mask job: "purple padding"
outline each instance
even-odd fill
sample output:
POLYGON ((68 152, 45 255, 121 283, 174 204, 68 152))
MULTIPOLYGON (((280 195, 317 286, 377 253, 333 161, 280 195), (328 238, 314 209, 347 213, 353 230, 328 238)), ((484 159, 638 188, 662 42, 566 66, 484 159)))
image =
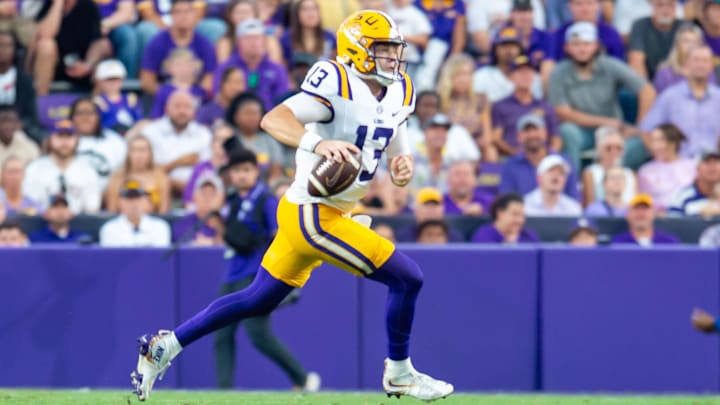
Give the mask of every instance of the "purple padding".
MULTIPOLYGON (((420 264, 425 274, 425 283, 419 295, 411 344, 411 356, 417 369, 436 377, 445 379, 461 390, 533 390, 536 377, 536 354, 537 276, 538 252, 531 248, 510 248, 502 249, 473 246, 436 249, 425 247, 405 247, 401 249, 420 264)), ((383 360, 387 355, 384 313, 387 288, 370 281, 362 281, 361 287, 362 339, 362 388, 380 389, 383 360)))
MULTIPOLYGON (((0 386, 83 387, 122 387, 130 389, 129 375, 137 360, 135 338, 155 328, 171 325, 174 306, 174 290, 173 259, 162 260, 163 250, 120 250, 44 248, 35 248, 31 250, 1 250, 0 285, 0 324, 0 386)), ((175 387, 175 376, 171 369, 162 386, 175 387)))
POLYGON ((693 248, 663 248, 662 252, 638 248, 616 248, 599 250, 551 248, 542 252, 542 305, 543 389, 550 391, 665 391, 718 391, 720 378, 718 366, 719 351, 717 338, 703 335, 690 328, 689 316, 693 307, 701 307, 714 313, 718 312, 719 294, 718 251, 693 248))
POLYGON ((80 96, 78 94, 68 93, 55 93, 43 96, 39 96, 37 99, 38 109, 38 118, 40 123, 45 127, 51 127, 54 122, 68 118, 71 104, 80 96))
MULTIPOLYGON (((314 271, 297 304, 281 308, 273 314, 273 325, 275 332, 307 369, 317 371, 322 376, 324 389, 354 389, 358 388, 357 327, 357 280, 352 276, 334 267, 322 266, 314 271)), ((214 249, 183 249, 179 255, 180 278, 179 289, 180 319, 184 320, 206 307, 217 295, 225 265, 221 251, 214 249)), ((280 369, 255 350, 250 343, 241 324, 237 334, 236 387, 255 389, 289 389, 292 384, 280 369)), ((185 388, 202 388, 217 386, 213 348, 213 336, 206 336, 187 348, 176 360, 181 376, 181 386, 185 388)))

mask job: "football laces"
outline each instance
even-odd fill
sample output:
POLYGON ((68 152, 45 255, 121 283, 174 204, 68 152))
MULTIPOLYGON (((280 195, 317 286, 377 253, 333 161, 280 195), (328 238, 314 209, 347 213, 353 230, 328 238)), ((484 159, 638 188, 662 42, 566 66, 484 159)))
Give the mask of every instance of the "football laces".
POLYGON ((333 162, 332 160, 327 160, 321 164, 317 170, 317 174, 320 175, 321 175, 326 171, 332 166, 333 162))

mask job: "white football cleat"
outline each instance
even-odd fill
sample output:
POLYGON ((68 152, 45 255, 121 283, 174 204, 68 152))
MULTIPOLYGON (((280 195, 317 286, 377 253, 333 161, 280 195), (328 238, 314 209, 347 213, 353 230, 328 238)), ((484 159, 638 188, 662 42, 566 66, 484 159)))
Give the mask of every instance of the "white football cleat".
POLYGON ((305 383, 303 389, 305 392, 309 392, 313 393, 319 391, 321 386, 321 378, 318 373, 314 372, 308 372, 305 383))
POLYGON ((166 371, 171 364, 170 360, 176 356, 181 349, 179 344, 172 331, 164 330, 160 330, 155 336, 144 335, 138 338, 138 345, 139 353, 138 362, 135 370, 131 373, 132 385, 137 396, 140 401, 144 401, 148 399, 151 391, 156 380, 162 380, 166 371))
POLYGON ((383 388, 388 397, 395 395, 398 398, 405 395, 429 402, 446 397, 453 393, 454 389, 453 385, 443 381, 435 379, 414 369, 408 358, 406 365, 401 367, 393 367, 391 363, 397 363, 387 359, 385 361, 385 369, 383 375, 383 388))

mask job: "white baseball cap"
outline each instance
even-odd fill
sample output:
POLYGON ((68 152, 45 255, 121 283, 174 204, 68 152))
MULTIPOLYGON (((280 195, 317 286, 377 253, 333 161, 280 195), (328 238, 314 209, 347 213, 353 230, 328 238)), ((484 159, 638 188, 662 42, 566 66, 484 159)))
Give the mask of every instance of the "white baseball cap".
POLYGON ((258 19, 250 19, 243 22, 237 26, 235 33, 236 37, 239 37, 247 35, 262 35, 265 33, 265 29, 264 25, 262 21, 258 19))
POLYGON ((568 163, 560 155, 554 154, 553 155, 549 155, 542 159, 537 168, 537 174, 540 175, 545 173, 555 167, 560 166, 564 169, 566 173, 570 173, 570 167, 568 163))
POLYGON ((597 27, 593 24, 589 22, 577 22, 570 26, 567 30, 565 36, 565 41, 568 42, 575 40, 578 40, 584 42, 595 42, 598 38, 597 27))
POLYGON ((127 76, 127 72, 125 66, 118 60, 112 59, 110 60, 105 60, 98 64, 95 71, 95 80, 103 80, 119 78, 120 79, 125 79, 127 76))

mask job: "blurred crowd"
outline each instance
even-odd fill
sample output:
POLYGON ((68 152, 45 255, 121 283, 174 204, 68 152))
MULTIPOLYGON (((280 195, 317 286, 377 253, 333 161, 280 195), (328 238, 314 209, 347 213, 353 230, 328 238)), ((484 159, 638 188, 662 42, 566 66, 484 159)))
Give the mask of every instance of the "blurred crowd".
MULTIPOLYGON (((653 228, 656 216, 715 216, 720 214, 720 69, 720 0, 3 0, 0 4, 0 223, 0 245, 89 241, 90 237, 70 229, 71 219, 78 214, 117 213, 100 231, 101 246, 169 246, 172 242, 221 246, 228 194, 239 193, 242 198, 260 183, 280 199, 294 175, 294 152, 260 130, 263 113, 296 92, 313 63, 336 55, 335 29, 347 14, 359 9, 382 9, 396 20, 408 44, 403 55, 416 86, 416 109, 408 124, 416 174, 409 188, 395 188, 385 170, 379 170, 356 213, 385 216, 413 215, 415 226, 397 231, 379 224, 376 231, 397 242, 445 243, 465 240, 445 219, 451 215, 488 216, 492 222, 476 230, 472 243, 522 243, 538 241, 536 233, 525 227, 525 216, 578 218, 568 240, 579 245, 598 243, 593 217, 626 217, 629 231, 613 237, 613 242, 640 244, 679 243, 677 238, 653 228), (56 119, 49 128, 40 124, 39 101, 52 95, 60 82, 75 96, 65 115, 56 119), (42 215, 48 229, 26 236, 13 219, 17 215, 42 215), (253 157, 233 163, 226 145, 235 143, 252 152, 253 157), (180 217, 171 224, 153 215, 180 217)), ((711 227, 699 240, 700 245, 720 246, 720 228, 711 227)))

